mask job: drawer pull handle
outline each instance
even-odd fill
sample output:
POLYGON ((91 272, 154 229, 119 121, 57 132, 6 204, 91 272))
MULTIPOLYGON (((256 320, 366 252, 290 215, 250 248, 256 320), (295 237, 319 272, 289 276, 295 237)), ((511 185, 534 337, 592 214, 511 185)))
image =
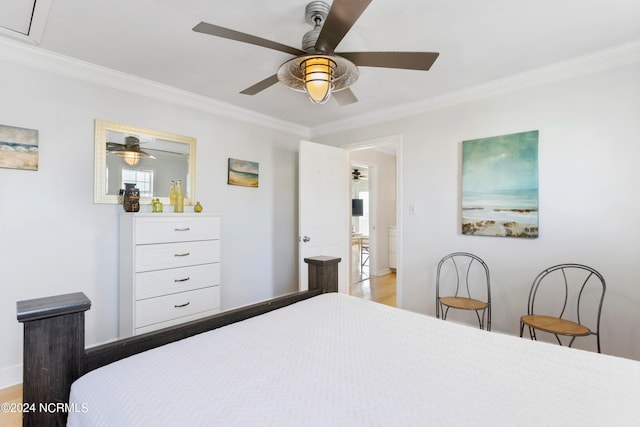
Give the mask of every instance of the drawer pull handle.
POLYGON ((174 254, 174 257, 182 257, 189 256, 190 254, 188 251, 187 253, 179 254, 174 254))
POLYGON ((174 305, 175 308, 180 308, 188 306, 191 303, 189 302, 186 303, 177 305, 174 305))
POLYGON ((188 231, 191 229, 188 227, 184 227, 186 228, 175 228, 174 231, 179 232, 188 231))
POLYGON ((186 277, 188 278, 178 279, 174 279, 174 282, 185 282, 191 279, 189 278, 191 277, 186 277))

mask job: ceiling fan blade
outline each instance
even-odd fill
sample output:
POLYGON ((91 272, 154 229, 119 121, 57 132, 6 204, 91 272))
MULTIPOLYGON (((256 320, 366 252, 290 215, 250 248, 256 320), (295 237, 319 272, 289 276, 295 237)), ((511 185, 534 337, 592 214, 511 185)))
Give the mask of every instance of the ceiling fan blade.
POLYGON ((202 33, 238 41, 272 49, 298 56, 306 54, 304 51, 272 41, 233 30, 211 24, 205 22, 201 22, 191 29, 196 32, 202 33))
POLYGON ((440 54, 436 52, 354 52, 350 53, 338 53, 337 55, 341 56, 349 60, 358 66, 363 66, 404 69, 419 70, 429 70, 440 54))
POLYGON ((330 53, 334 51, 337 46, 371 2, 373 0, 334 0, 327 17, 323 25, 315 45, 315 49, 321 51, 330 53))
POLYGON ((348 88, 335 92, 332 92, 332 96, 333 96, 340 106, 345 106, 357 102, 358 100, 354 93, 348 88))
POLYGON ((277 83, 278 83, 278 79, 276 74, 275 74, 257 83, 252 86, 247 88, 240 92, 241 94, 250 95, 254 95, 268 88, 277 83))

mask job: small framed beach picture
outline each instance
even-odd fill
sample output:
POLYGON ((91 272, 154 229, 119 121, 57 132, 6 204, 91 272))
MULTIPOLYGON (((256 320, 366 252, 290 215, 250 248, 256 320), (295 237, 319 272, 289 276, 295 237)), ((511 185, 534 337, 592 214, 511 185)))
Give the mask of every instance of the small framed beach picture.
POLYGON ((5 168, 29 170, 38 170, 38 130, 28 129, 10 126, 0 125, 0 167, 5 168))
POLYGON ((259 163, 250 161, 228 158, 228 185, 233 185, 251 187, 259 187, 259 163))
POLYGON ((461 233, 467 235, 537 238, 539 233, 538 220, 538 130, 527 132, 463 141, 462 150, 461 233))

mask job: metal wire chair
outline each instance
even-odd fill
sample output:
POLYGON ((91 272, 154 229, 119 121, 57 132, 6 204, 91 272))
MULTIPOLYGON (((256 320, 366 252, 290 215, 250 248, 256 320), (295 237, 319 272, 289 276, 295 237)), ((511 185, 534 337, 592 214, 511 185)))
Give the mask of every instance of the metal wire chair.
POLYGON ((475 312, 481 329, 491 330, 491 306, 490 275, 488 266, 480 257, 466 252, 457 252, 446 255, 438 264, 436 282, 436 317, 446 320, 449 309, 468 310, 475 312), (447 296, 440 296, 442 291, 447 296), (445 275, 448 280, 445 285, 445 275))
POLYGON ((567 346, 572 346, 576 338, 595 335, 597 343, 597 352, 601 353, 600 338, 600 322, 602 306, 606 289, 605 280, 601 274, 592 268, 584 265, 570 263, 553 266, 541 272, 534 280, 529 295, 527 309, 527 315, 523 315, 520 320, 520 336, 522 337, 526 325, 532 340, 537 340, 536 330, 542 331, 553 334, 560 345, 564 345, 559 336, 571 337, 567 346))

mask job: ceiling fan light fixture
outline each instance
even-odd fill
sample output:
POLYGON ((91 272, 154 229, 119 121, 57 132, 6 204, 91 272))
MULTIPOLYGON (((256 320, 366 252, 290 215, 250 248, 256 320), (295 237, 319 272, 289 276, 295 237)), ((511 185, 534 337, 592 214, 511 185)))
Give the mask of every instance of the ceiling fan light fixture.
POLYGON ((294 90, 307 93, 312 102, 320 104, 326 102, 330 97, 331 93, 347 88, 357 81, 359 74, 358 68, 350 61, 338 55, 310 54, 291 59, 283 64, 277 72, 278 81, 294 90))
POLYGON ((125 163, 131 166, 134 166, 138 164, 140 160, 140 156, 138 152, 132 151, 125 151, 123 160, 124 158, 125 163))
POLYGON ((307 58, 301 65, 303 69, 304 79, 305 82, 304 87, 306 92, 313 103, 321 104, 326 102, 329 98, 333 85, 334 73, 336 66, 336 62, 327 57, 321 56, 307 58))
POLYGON ((134 136, 127 136, 125 139, 125 143, 120 149, 116 150, 110 151, 110 153, 118 156, 123 157, 123 159, 128 165, 133 166, 137 165, 142 158, 156 159, 154 156, 140 149, 140 142, 138 138, 134 136))

